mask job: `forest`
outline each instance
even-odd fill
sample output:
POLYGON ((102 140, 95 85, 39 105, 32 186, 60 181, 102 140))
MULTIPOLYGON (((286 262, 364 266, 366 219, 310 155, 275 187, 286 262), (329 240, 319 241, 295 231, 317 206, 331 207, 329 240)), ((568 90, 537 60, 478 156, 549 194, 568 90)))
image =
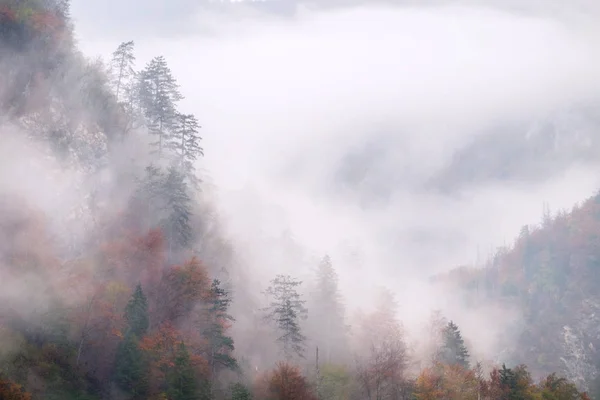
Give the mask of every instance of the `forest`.
POLYGON ((247 275, 222 229, 203 187, 205 178, 196 167, 204 152, 199 118, 178 108, 184 95, 165 58, 158 55, 141 68, 136 65, 135 41, 122 42, 109 60, 89 60, 77 50, 67 0, 0 0, 0 128, 6 140, 0 187, 0 400, 92 400, 109 399, 216 400, 336 400, 523 399, 570 400, 596 398, 594 372, 579 382, 571 370, 593 371, 595 359, 582 366, 583 357, 575 357, 566 373, 559 354, 550 353, 562 345, 564 318, 574 319, 569 329, 591 332, 581 325, 595 310, 591 293, 597 284, 599 202, 594 198, 570 212, 546 218, 539 228, 524 228, 513 247, 501 250, 484 269, 461 269, 435 278, 435 283, 452 286, 469 303, 508 302, 527 311, 527 324, 510 358, 494 364, 472 357, 467 338, 478 332, 464 332, 452 319, 437 312, 432 313, 423 351, 417 351, 406 337, 393 292, 381 289, 374 309, 351 315, 339 290, 337 266, 324 254, 310 283, 291 275, 276 274, 262 287, 247 286, 247 275), (52 190, 35 193, 17 184, 22 179, 35 179, 52 190), (39 165, 42 175, 13 174, 29 162, 39 165), (67 175, 71 181, 65 188, 57 183, 67 175), (48 193, 58 193, 51 207, 48 193))

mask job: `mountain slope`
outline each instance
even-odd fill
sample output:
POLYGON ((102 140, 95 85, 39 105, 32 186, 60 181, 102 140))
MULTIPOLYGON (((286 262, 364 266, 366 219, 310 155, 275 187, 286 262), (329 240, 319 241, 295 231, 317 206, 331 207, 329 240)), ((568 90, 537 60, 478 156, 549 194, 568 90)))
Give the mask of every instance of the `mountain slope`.
POLYGON ((497 304, 519 310, 522 316, 520 326, 513 327, 503 339, 513 363, 527 363, 535 374, 543 375, 551 371, 561 371, 585 388, 595 388, 600 361, 600 260, 600 193, 575 207, 569 212, 561 212, 552 217, 547 214, 539 227, 524 226, 518 238, 510 248, 500 249, 484 268, 464 268, 433 278, 434 284, 447 285, 462 296, 464 303, 470 307, 480 307, 486 304, 497 304))

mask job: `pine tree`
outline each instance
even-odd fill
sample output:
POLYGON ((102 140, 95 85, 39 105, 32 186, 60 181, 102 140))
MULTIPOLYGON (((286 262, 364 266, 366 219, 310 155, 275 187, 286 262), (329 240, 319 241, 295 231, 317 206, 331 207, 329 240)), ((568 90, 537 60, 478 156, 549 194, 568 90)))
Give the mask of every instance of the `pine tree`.
POLYGON ((157 141, 151 144, 157 149, 152 152, 160 158, 165 156, 164 151, 169 147, 169 143, 172 139, 171 132, 175 125, 177 112, 176 107, 177 102, 183 99, 179 87, 168 66, 164 57, 159 56, 152 59, 147 65, 145 69, 141 72, 139 86, 141 104, 148 122, 148 126, 151 134, 157 136, 157 141))
POLYGON ((145 336, 149 326, 148 305, 147 299, 143 292, 140 283, 136 287, 134 292, 125 309, 125 319, 129 326, 129 332, 139 337, 145 336))
POLYGON ((283 347, 284 356, 289 360, 295 355, 304 357, 305 345, 306 337, 302 334, 299 322, 300 319, 306 319, 307 315, 307 310, 304 306, 305 302, 298 293, 296 289, 302 282, 285 275, 278 275, 271 282, 271 286, 267 289, 265 293, 273 297, 269 307, 265 309, 267 319, 275 323, 280 334, 277 341, 281 343, 283 347))
POLYGON ((324 357, 326 362, 330 363, 332 356, 340 356, 346 352, 346 336, 347 328, 345 324, 344 308, 338 285, 338 276, 332 264, 330 257, 326 255, 321 261, 317 270, 316 289, 312 298, 311 317, 313 327, 317 327, 318 331, 314 336, 318 338, 317 345, 324 350, 324 357))
POLYGON ((114 379, 119 388, 131 395, 133 399, 145 399, 148 389, 148 369, 142 351, 139 347, 138 340, 134 333, 130 332, 125 337, 124 341, 120 343, 117 349, 115 360, 115 374, 114 379))
POLYGON ((173 140, 169 146, 174 152, 176 156, 176 163, 189 182, 194 188, 198 188, 199 182, 195 172, 195 162, 199 156, 203 156, 203 150, 200 144, 201 137, 198 132, 200 127, 198 121, 194 115, 190 114, 184 114, 178 113, 173 133, 173 140))
POLYGON ((121 97, 122 92, 132 85, 135 72, 133 67, 136 59, 133 52, 134 50, 134 41, 122 42, 113 53, 110 65, 110 69, 117 102, 121 101, 121 97))
POLYGON ((226 324, 235 320, 228 312, 231 301, 229 293, 221 285, 220 281, 216 279, 212 282, 208 301, 209 307, 207 311, 207 327, 202 331, 203 337, 208 341, 208 352, 207 357, 211 371, 212 376, 214 377, 219 368, 237 369, 237 360, 230 355, 234 349, 234 343, 233 339, 225 334, 226 324))
POLYGON ((252 400, 252 395, 250 391, 247 387, 240 383, 236 383, 231 386, 231 400, 252 400))
POLYGON ((459 365, 465 368, 469 368, 469 354, 457 325, 452 321, 450 321, 444 330, 443 335, 443 345, 440 354, 442 362, 451 365, 459 365))
POLYGON ((167 378, 168 384, 167 394, 169 399, 174 400, 195 400, 199 399, 199 389, 194 370, 191 364, 189 353, 184 343, 180 343, 179 347, 176 354, 174 365, 170 370, 167 378))
POLYGON ((174 167, 170 167, 166 175, 161 191, 162 196, 164 196, 164 216, 161 222, 161 225, 168 239, 169 249, 169 256, 176 250, 189 247, 193 237, 193 231, 190 224, 191 212, 191 200, 188 193, 187 185, 184 180, 184 176, 174 167))

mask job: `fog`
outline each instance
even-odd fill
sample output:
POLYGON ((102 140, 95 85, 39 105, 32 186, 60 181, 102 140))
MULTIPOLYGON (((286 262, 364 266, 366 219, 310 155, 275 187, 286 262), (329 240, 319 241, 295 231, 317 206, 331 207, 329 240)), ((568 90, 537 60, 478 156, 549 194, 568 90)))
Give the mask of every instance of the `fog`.
POLYGON ((121 30, 121 19, 92 23, 94 4, 74 0, 73 11, 80 45, 86 55, 107 57, 120 41, 135 40, 139 67, 155 55, 165 55, 186 96, 182 108, 199 116, 206 155, 200 164, 212 183, 205 190, 214 200, 237 254, 256 284, 264 286, 275 273, 286 272, 308 279, 316 259, 329 252, 340 275, 346 301, 351 308, 367 306, 377 287, 384 285, 396 293, 403 323, 414 332, 432 308, 442 308, 459 323, 477 352, 492 352, 494 335, 511 316, 509 311, 467 313, 451 302, 449 294, 432 290, 425 281, 430 275, 464 264, 482 264, 497 246, 512 243, 522 225, 538 223, 545 202, 553 211, 570 207, 594 193, 600 183, 597 165, 587 159, 575 158, 561 169, 532 182, 516 176, 500 181, 488 180, 442 192, 428 183, 447 168, 456 152, 471 145, 474 139, 497 126, 514 123, 534 123, 597 101, 600 90, 600 30, 591 23, 598 11, 593 2, 522 2, 519 8, 487 2, 419 6, 377 5, 323 9, 300 6, 292 18, 250 11, 242 4, 229 6, 227 12, 185 8, 187 17, 176 35, 170 27, 177 24, 176 4, 168 13, 160 13, 158 29, 153 29, 151 17, 143 27, 142 10, 129 28, 121 30), (300 263, 282 244, 288 234, 303 254, 300 263), (368 158, 351 161, 352 177, 343 174, 349 156, 358 153, 368 158))

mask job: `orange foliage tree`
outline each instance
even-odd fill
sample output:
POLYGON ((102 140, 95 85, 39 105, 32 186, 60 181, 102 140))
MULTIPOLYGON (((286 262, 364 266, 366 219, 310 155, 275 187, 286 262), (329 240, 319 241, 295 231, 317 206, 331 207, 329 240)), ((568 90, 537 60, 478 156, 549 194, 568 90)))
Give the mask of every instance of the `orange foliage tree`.
POLYGON ((145 235, 141 235, 130 232, 122 232, 107 243, 102 246, 102 253, 104 260, 105 268, 107 275, 115 279, 124 281, 133 284, 141 283, 146 288, 153 288, 157 284, 165 264, 165 246, 163 233, 158 229, 148 231, 145 235))
POLYGON ((195 257, 180 266, 176 266, 166 271, 160 284, 156 298, 161 300, 156 305, 157 318, 161 321, 179 322, 187 316, 188 318, 201 301, 206 299, 210 293, 210 281, 206 267, 195 257))
POLYGON ((464 368, 457 364, 449 365, 438 363, 432 367, 424 369, 417 379, 416 384, 415 397, 419 400, 434 400, 438 399, 457 400, 476 400, 480 397, 479 382, 473 370, 464 368))
POLYGON ((283 362, 279 362, 273 371, 259 378, 255 386, 255 390, 256 398, 266 400, 315 400, 317 399, 307 380, 301 373, 298 367, 283 362))
POLYGON ((200 376, 207 376, 208 372, 208 364, 206 360, 198 354, 197 343, 190 343, 190 339, 182 332, 178 330, 169 322, 165 322, 155 331, 144 337, 140 344, 140 348, 149 355, 151 374, 151 393, 157 393, 160 383, 165 381, 168 373, 174 367, 180 346, 182 343, 191 349, 190 362, 192 366, 200 376))
POLYGON ((5 380, 0 377, 0 399, 5 400, 30 400, 32 399, 31 395, 24 390, 22 386, 11 381, 5 380))

